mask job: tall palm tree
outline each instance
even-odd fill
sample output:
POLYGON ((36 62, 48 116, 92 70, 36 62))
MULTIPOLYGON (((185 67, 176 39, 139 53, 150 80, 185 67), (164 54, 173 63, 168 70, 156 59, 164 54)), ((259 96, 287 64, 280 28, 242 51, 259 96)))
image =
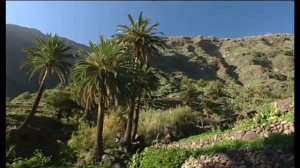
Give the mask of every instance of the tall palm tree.
POLYGON ((138 82, 137 80, 138 85, 135 89, 138 94, 137 98, 137 102, 135 112, 133 116, 133 123, 132 128, 131 139, 132 141, 135 137, 137 132, 139 115, 140 105, 140 100, 142 96, 144 99, 151 98, 151 92, 157 90, 159 87, 159 83, 160 85, 159 78, 155 75, 158 73, 155 69, 148 66, 144 65, 140 71, 138 73, 138 82))
POLYGON ((50 74, 56 73, 62 83, 64 83, 69 74, 69 68, 73 65, 67 60, 75 56, 67 52, 72 48, 69 46, 62 40, 56 35, 52 36, 50 33, 46 41, 43 40, 39 37, 35 38, 37 42, 36 47, 25 49, 27 56, 21 66, 21 68, 28 67, 30 72, 30 79, 37 73, 39 73, 39 81, 40 85, 37 96, 32 107, 31 111, 25 120, 18 129, 21 129, 27 126, 34 116, 37 110, 40 101, 46 86, 47 80, 50 74))
POLYGON ((126 95, 126 88, 123 82, 125 78, 122 73, 125 69, 125 63, 123 65, 121 48, 118 44, 111 40, 105 40, 103 36, 100 37, 101 44, 98 47, 95 43, 90 42, 91 53, 86 52, 81 50, 80 55, 84 56, 85 60, 80 61, 76 63, 71 75, 72 79, 73 91, 80 99, 81 104, 84 104, 85 108, 88 108, 95 103, 98 105, 97 128, 95 145, 94 158, 97 161, 101 161, 101 158, 104 152, 103 139, 103 133, 104 115, 108 107, 119 100, 126 95))
MULTIPOLYGON (((135 74, 134 84, 137 85, 137 77, 138 73, 137 72, 143 64, 148 64, 150 57, 158 53, 158 47, 164 48, 163 42, 160 36, 156 35, 160 33, 156 31, 160 23, 156 23, 150 27, 150 19, 143 17, 142 11, 139 16, 138 20, 134 20, 130 13, 128 16, 130 22, 130 26, 124 25, 118 25, 117 30, 118 34, 116 36, 127 45, 127 46, 132 52, 132 56, 134 61, 134 65, 133 69, 135 74)), ((131 106, 129 111, 124 139, 126 144, 129 144, 131 141, 132 123, 132 119, 135 107, 136 102, 138 98, 139 93, 133 92, 131 98, 131 106)))

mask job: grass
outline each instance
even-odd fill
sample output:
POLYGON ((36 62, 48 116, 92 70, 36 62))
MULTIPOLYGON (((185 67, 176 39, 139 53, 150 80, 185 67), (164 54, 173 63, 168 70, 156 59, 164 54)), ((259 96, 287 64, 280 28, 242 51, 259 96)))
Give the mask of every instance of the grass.
POLYGON ((230 129, 222 131, 211 132, 207 132, 197 135, 191 136, 187 138, 181 139, 180 140, 173 143, 173 144, 177 144, 186 143, 196 140, 200 140, 200 139, 202 140, 207 139, 216 135, 223 135, 228 134, 232 132, 232 130, 228 130, 230 129))
MULTIPOLYGON (((187 138, 182 139, 173 143, 173 144, 177 144, 186 143, 196 140, 202 140, 207 139, 216 135, 224 135, 229 134, 235 131, 241 131, 249 129, 252 126, 259 126, 252 120, 254 119, 246 119, 244 120, 234 127, 234 129, 230 129, 222 131, 210 132, 203 133, 198 135, 191 136, 187 138)), ((285 115, 268 120, 263 121, 258 125, 267 124, 276 121, 288 121, 293 122, 294 120, 294 114, 293 112, 289 112, 285 114, 285 115)))
POLYGON ((281 121, 285 121, 294 122, 295 121, 294 116, 294 112, 289 112, 287 113, 278 119, 281 121))

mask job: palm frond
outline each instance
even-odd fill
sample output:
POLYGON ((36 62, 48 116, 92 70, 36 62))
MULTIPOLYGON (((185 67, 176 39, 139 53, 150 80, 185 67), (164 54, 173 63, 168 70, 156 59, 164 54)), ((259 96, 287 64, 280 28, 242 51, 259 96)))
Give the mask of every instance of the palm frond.
POLYGON ((49 34, 47 40, 43 40, 41 37, 37 36, 36 39, 36 46, 31 48, 25 49, 24 50, 27 54, 27 56, 20 66, 20 68, 25 68, 25 67, 29 68, 29 75, 30 73, 29 79, 31 79, 36 73, 40 72, 40 80, 43 75, 45 71, 45 69, 49 68, 52 73, 57 70, 59 70, 58 75, 62 83, 68 77, 68 73, 69 69, 72 65, 66 60, 69 58, 74 58, 74 55, 67 53, 72 47, 67 45, 67 44, 56 35, 52 36, 53 35, 49 34))

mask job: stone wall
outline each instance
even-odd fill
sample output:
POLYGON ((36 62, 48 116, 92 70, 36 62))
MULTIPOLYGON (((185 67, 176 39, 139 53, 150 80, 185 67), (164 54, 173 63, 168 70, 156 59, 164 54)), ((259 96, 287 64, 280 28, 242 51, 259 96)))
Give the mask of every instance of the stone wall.
MULTIPOLYGON (((185 161, 181 168, 294 168, 294 153, 285 152, 278 147, 272 146, 267 146, 262 149, 243 150, 220 153, 215 154, 211 156, 203 155, 196 159, 196 158, 191 157, 185 161)), ((189 148, 201 148, 210 146, 219 141, 228 140, 244 140, 246 141, 264 137, 268 137, 273 134, 290 134, 294 133, 294 126, 293 122, 283 121, 266 124, 256 127, 251 127, 244 131, 238 131, 230 134, 224 135, 216 135, 215 137, 203 140, 199 140, 188 144, 172 145, 172 147, 189 148)))
POLYGON ((181 168, 294 168, 294 153, 288 153, 270 146, 263 149, 254 149, 246 151, 247 150, 242 150, 224 153, 218 154, 211 156, 202 156, 197 159, 191 157, 185 161, 181 168))
POLYGON ((268 124, 260 125, 262 126, 250 127, 250 128, 243 131, 237 131, 232 133, 226 134, 215 135, 214 137, 208 137, 210 138, 196 140, 192 142, 177 144, 162 145, 161 147, 168 148, 172 147, 179 148, 193 148, 193 149, 197 148, 197 149, 206 147, 211 146, 216 143, 221 141, 230 140, 251 140, 260 138, 264 138, 268 137, 273 134, 283 134, 287 135, 293 133, 294 131, 294 125, 292 122, 284 121, 280 121, 276 122, 273 122, 268 124))

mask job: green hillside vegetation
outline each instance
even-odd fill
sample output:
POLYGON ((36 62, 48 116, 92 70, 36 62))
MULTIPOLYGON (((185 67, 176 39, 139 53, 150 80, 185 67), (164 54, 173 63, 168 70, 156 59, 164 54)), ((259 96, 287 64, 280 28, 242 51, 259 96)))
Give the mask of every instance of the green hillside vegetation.
MULTIPOLYGON (((226 134, 273 121, 294 121, 294 35, 274 34, 236 39, 220 39, 216 37, 161 37, 157 31, 159 24, 153 23, 141 14, 135 21, 129 14, 130 25, 119 25, 115 36, 105 40, 101 35, 99 45, 91 42, 89 47, 67 43, 73 49, 66 53, 79 56, 83 59, 71 61, 70 68, 64 68, 60 59, 62 54, 58 54, 57 45, 49 45, 55 36, 43 36, 42 40, 54 51, 50 62, 36 61, 29 64, 37 69, 36 73, 46 74, 43 68, 58 66, 52 70, 60 72, 57 77, 66 82, 58 84, 54 72, 42 92, 37 92, 39 87, 37 74, 28 86, 25 70, 19 70, 23 58, 14 58, 18 63, 6 61, 7 65, 16 64, 7 71, 7 92, 9 91, 6 109, 6 165, 13 168, 34 167, 110 167, 117 164, 123 167, 180 167, 189 156, 196 156, 240 149, 261 148, 267 145, 284 144, 288 150, 293 150, 293 135, 277 135, 253 141, 226 141, 207 148, 194 150, 186 149, 173 149, 155 148, 152 144, 177 144, 190 143, 194 140, 206 138, 221 134, 226 134), (25 119, 34 111, 34 115, 24 124, 25 119), (37 102, 39 94, 42 98, 37 102), (38 109, 32 108, 34 103, 38 109), (21 73, 20 78, 15 78, 21 73)), ((36 52, 44 51, 39 43, 24 45, 17 43, 14 51, 21 53, 23 49, 36 47, 36 52)), ((32 38, 31 30, 19 31, 25 33, 32 38)), ((12 36, 12 34, 7 34, 7 44, 12 36)), ((57 41, 66 42, 62 37, 57 41)), ((5 57, 12 57, 10 53, 5 57)), ((38 54, 30 54, 34 57, 38 54)))

